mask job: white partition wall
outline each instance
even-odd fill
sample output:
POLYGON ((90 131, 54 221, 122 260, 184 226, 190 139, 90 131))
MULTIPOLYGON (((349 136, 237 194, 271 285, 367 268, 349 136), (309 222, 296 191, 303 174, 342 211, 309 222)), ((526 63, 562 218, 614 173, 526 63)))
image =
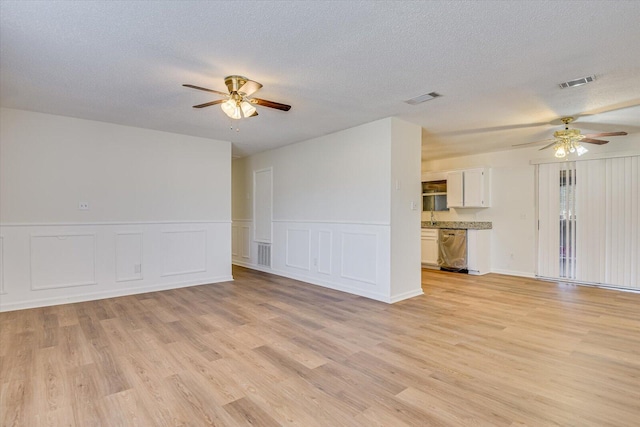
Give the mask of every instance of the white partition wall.
POLYGON ((0 132, 0 311, 77 301, 231 280, 230 161, 230 143, 110 124, 2 108, 0 132), (80 203, 88 205, 88 209, 80 209, 80 203))
POLYGON ((388 302, 392 302, 421 294, 420 267, 420 127, 395 119, 385 119, 340 132, 234 161, 233 172, 233 263, 388 302), (256 228, 252 202, 254 173, 268 169, 273 173, 272 266, 268 267, 258 265, 258 239, 246 240, 244 232, 256 228))

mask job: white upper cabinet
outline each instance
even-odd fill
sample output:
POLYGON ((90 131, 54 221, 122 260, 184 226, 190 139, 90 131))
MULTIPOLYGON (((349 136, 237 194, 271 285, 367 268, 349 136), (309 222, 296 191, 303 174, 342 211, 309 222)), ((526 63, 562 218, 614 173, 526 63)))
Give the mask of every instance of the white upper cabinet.
POLYGON ((464 171, 454 171, 447 174, 447 207, 464 207, 464 171))
POLYGON ((447 207, 460 208, 485 208, 490 206, 490 168, 474 168, 463 170, 447 172, 447 207))

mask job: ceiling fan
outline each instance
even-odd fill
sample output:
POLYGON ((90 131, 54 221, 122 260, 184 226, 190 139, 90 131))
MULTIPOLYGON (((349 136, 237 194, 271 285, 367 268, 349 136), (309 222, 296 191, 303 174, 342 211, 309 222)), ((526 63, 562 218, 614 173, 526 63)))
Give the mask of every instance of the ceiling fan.
POLYGON ((258 105, 285 111, 289 111, 292 106, 258 98, 249 98, 264 85, 257 82, 249 80, 246 77, 235 75, 225 77, 225 83, 229 93, 188 84, 183 84, 183 86, 195 89, 209 92, 224 96, 226 98, 192 106, 195 108, 202 108, 220 104, 222 109, 226 115, 233 119, 240 119, 243 117, 253 117, 259 115, 254 105, 258 105))
POLYGON ((543 150, 553 146, 556 158, 563 158, 569 153, 577 153, 579 157, 589 151, 580 143, 588 143, 602 145, 610 142, 605 140, 595 139, 600 137, 617 136, 627 135, 627 132, 609 132, 586 134, 582 135, 579 129, 569 129, 568 125, 575 120, 573 117, 563 117, 561 120, 565 126, 564 130, 559 130, 554 132, 554 138, 546 140, 513 145, 516 146, 524 146, 544 143, 552 141, 551 143, 541 148, 543 150))

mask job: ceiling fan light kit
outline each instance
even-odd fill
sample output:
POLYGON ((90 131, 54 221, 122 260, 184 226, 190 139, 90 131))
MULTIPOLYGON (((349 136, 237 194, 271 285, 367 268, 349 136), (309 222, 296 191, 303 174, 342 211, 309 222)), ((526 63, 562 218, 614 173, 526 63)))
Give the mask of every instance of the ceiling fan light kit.
POLYGON ((258 115, 257 110, 253 104, 285 111, 289 111, 291 106, 275 102, 257 98, 249 98, 264 85, 241 76, 234 75, 225 77, 225 84, 227 87, 228 93, 187 84, 182 85, 186 87, 218 94, 227 97, 227 99, 219 100, 193 106, 195 108, 203 108, 213 105, 220 104, 222 110, 229 118, 237 120, 243 118, 253 117, 258 115))
POLYGON ((563 158, 569 153, 577 153, 579 157, 589 151, 577 141, 572 141, 568 140, 559 142, 554 146, 555 156, 557 158, 563 158))
POLYGON ((554 147, 555 158, 564 158, 569 153, 577 153, 579 157, 589 151, 579 143, 580 141, 585 138, 578 129, 568 129, 568 124, 574 120, 572 117, 565 117, 560 120, 565 124, 565 129, 553 132, 557 142, 554 147))

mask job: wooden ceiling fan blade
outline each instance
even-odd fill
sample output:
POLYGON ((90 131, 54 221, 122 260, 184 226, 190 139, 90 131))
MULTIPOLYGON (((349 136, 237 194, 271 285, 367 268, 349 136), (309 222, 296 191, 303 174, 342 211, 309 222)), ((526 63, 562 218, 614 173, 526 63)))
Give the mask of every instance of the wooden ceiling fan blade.
POLYGON ((593 144, 602 145, 608 143, 609 141, 595 139, 589 138, 582 138, 584 139, 580 140, 580 143, 589 143, 593 144))
POLYGON ((628 135, 628 133, 626 132, 603 132, 601 133, 597 133, 585 134, 584 137, 587 138, 595 138, 609 136, 621 136, 628 135))
POLYGON ((257 82, 249 80, 247 80, 245 84, 241 86, 238 90, 238 93, 242 95, 243 96, 250 96, 261 88, 263 87, 263 85, 257 82))
POLYGON ((192 106, 194 107, 192 108, 202 108, 214 105, 224 103, 222 102, 226 102, 226 99, 221 99, 223 100, 218 100, 202 104, 192 106))
POLYGON ((227 96, 230 94, 228 93, 227 93, 202 87, 197 86, 188 84, 183 84, 184 87, 205 91, 218 94, 220 95, 227 96))
POLYGON ((262 99, 256 98, 252 98, 251 102, 259 105, 284 111, 289 111, 292 107, 289 105, 279 103, 262 99))

